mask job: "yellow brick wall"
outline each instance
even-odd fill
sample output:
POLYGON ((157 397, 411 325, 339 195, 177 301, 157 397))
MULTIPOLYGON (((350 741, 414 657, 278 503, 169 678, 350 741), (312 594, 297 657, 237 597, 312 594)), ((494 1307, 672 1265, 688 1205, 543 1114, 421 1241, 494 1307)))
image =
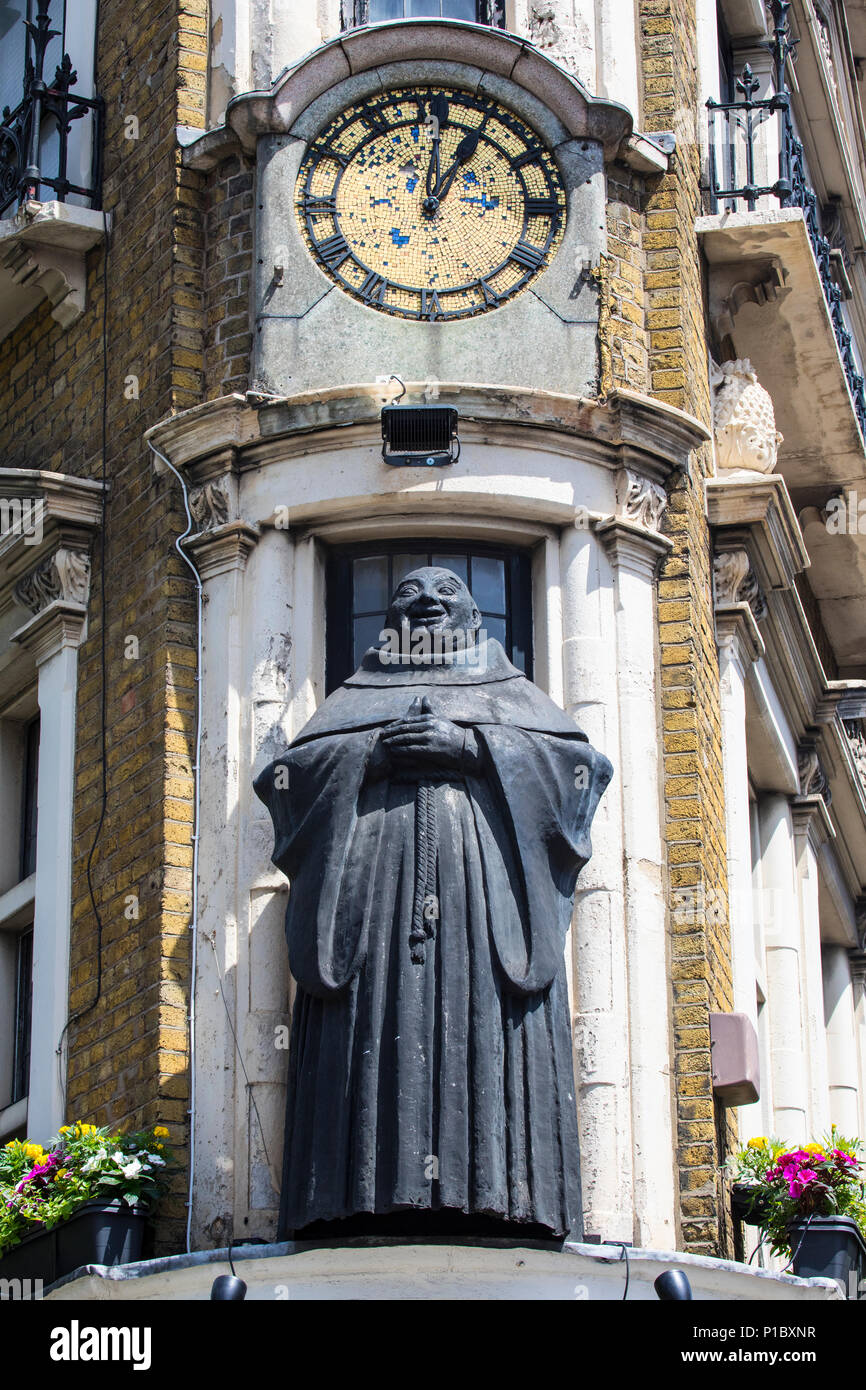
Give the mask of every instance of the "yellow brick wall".
MULTIPOLYGON (((69 1031, 68 1117, 126 1128, 164 1121, 182 1169, 187 1156, 187 1032, 192 799, 191 744, 195 681, 195 612, 190 582, 172 543, 186 523, 175 487, 156 479, 141 434, 152 421, 200 401, 203 383, 202 241, 196 177, 181 170, 174 126, 202 124, 205 95, 207 0, 180 0, 161 6, 102 0, 97 50, 97 86, 106 103, 103 203, 113 222, 108 271, 107 474, 111 488, 107 523, 107 810, 93 861, 94 894, 103 920, 101 995, 96 1006, 97 924, 87 885, 87 863, 101 811, 101 559, 98 539, 93 559, 88 639, 79 652, 70 1009, 86 1013, 69 1031), (139 139, 125 139, 125 118, 138 117, 139 139), (140 900, 138 921, 125 916, 131 894, 140 900), (138 378, 138 399, 130 398, 128 377, 138 378), (139 642, 138 658, 130 658, 130 636, 139 642)), ((5 465, 100 477, 103 392, 103 251, 97 247, 88 257, 86 312, 69 330, 60 329, 43 303, 0 346, 0 451, 5 465)), ((182 1248, 186 1176, 181 1170, 156 1226, 156 1251, 182 1248)))
MULTIPOLYGON (((662 527, 675 546, 658 579, 666 849, 669 869, 671 985, 682 1247, 699 1253, 732 1254, 731 1223, 725 1208, 720 1168, 737 1137, 730 1113, 715 1105, 712 1089, 708 1014, 732 1009, 718 661, 713 624, 711 542, 703 504, 703 480, 712 464, 708 447, 696 453, 687 475, 669 480, 670 503, 662 527)), ((643 80, 643 126, 646 132, 673 131, 677 141, 668 174, 639 180, 614 166, 608 181, 608 253, 604 281, 606 343, 602 348, 603 384, 641 389, 710 423, 710 411, 702 262, 694 226, 701 207, 696 64, 694 0, 638 0, 643 80)))

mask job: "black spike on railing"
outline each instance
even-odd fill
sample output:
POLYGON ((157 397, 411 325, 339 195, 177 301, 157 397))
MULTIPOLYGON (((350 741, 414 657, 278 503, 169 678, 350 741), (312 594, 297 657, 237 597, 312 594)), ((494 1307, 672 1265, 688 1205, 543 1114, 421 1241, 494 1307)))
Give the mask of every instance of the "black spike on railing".
POLYGON ((41 188, 50 188, 62 202, 72 193, 88 199, 92 207, 99 207, 103 103, 100 98, 86 98, 70 92, 77 79, 68 54, 64 54, 50 85, 46 83, 44 73, 46 54, 52 39, 60 37, 60 31, 52 29, 49 13, 50 0, 38 0, 37 19, 24 21, 27 32, 22 101, 12 110, 8 106, 3 110, 0 125, 0 215, 13 204, 39 198, 41 188), (89 185, 78 185, 68 180, 68 137, 74 121, 84 118, 92 114, 91 176, 89 185), (49 168, 42 168, 43 135, 53 120, 58 136, 56 153, 49 168))
POLYGON ((768 98, 755 99, 760 83, 747 63, 735 85, 742 99, 726 102, 707 101, 709 128, 709 192, 714 203, 733 211, 743 202, 749 211, 755 211, 760 197, 776 197, 781 207, 797 207, 802 210, 860 430, 866 441, 866 391, 852 348, 852 339, 841 308, 842 293, 834 275, 831 243, 824 234, 817 197, 808 182, 802 142, 795 136, 787 78, 787 62, 796 53, 797 41, 790 38, 789 15, 792 0, 771 0, 770 11, 774 25, 773 35, 766 46, 772 58, 774 91, 768 98), (778 121, 778 178, 773 184, 756 182, 756 141, 759 130, 774 115, 778 121))

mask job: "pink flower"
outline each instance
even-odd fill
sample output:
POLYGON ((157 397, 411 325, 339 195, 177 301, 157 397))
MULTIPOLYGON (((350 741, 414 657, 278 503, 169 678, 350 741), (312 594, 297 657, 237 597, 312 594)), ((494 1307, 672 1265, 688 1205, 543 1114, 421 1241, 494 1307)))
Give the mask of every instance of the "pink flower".
POLYGON ((839 1162, 855 1168, 859 1166, 858 1162, 855 1158, 841 1150, 838 1148, 831 1150, 831 1155, 839 1162))
POLYGON ((807 1185, 811 1182, 817 1179, 817 1173, 813 1170, 805 1167, 800 1169, 799 1173, 789 1179, 789 1192, 791 1197, 796 1199, 800 1198, 807 1185))
POLYGON ((56 1166, 59 1161, 59 1156, 55 1153, 50 1153, 47 1158, 45 1164, 35 1166, 15 1187, 15 1192, 21 1192, 25 1185, 32 1180, 37 1179, 44 1179, 46 1174, 50 1174, 52 1169, 56 1166))

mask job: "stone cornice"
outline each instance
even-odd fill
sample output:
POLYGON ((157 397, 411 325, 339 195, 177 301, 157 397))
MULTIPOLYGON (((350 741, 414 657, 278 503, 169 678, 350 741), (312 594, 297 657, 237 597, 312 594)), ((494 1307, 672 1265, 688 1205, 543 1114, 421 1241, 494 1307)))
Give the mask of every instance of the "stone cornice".
POLYGON ((717 550, 743 547, 748 550, 761 584, 768 589, 792 588, 796 574, 808 567, 810 562, 784 479, 779 474, 749 478, 712 478, 705 483, 708 520, 716 531, 717 550))
POLYGON ((183 159, 190 167, 208 169, 223 155, 227 142, 236 142, 251 155, 261 135, 295 135, 302 114, 341 84, 365 75, 384 86, 396 86, 396 77, 389 77, 388 66, 399 63, 402 82, 408 81, 405 64, 472 64, 472 69, 511 81, 545 104, 569 138, 599 141, 608 159, 614 158, 632 134, 632 118, 627 109, 617 103, 591 96, 575 78, 524 39, 485 25, 442 18, 417 18, 364 26, 345 33, 319 47, 278 77, 270 91, 253 91, 236 97, 227 107, 225 128, 219 141, 214 132, 187 147, 183 159))
MULTIPOLYGON (((437 383, 436 403, 454 406, 459 412, 461 437, 530 448, 544 448, 573 455, 577 438, 583 454, 612 470, 629 469, 662 486, 674 470, 687 467, 690 451, 709 440, 709 431, 695 418, 665 403, 628 391, 613 391, 604 402, 533 389, 469 383, 437 383)), ((151 426, 144 436, 196 485, 225 473, 267 465, 272 459, 306 455, 315 449, 381 442, 380 415, 383 403, 382 384, 364 383, 286 397, 252 398, 236 394, 212 400, 151 426)), ((430 399, 428 383, 409 383, 404 398, 407 404, 423 403, 430 399)))

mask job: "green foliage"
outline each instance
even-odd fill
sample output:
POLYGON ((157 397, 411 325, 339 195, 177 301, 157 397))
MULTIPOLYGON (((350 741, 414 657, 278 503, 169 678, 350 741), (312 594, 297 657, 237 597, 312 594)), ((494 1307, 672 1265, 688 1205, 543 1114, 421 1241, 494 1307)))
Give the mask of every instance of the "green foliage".
POLYGON ((861 1155, 864 1148, 860 1140, 845 1138, 834 1126, 821 1142, 812 1142, 793 1149, 777 1139, 761 1137, 750 1139, 728 1163, 731 1180, 748 1188, 751 1218, 769 1241, 773 1253, 788 1258, 792 1255, 791 1225, 817 1215, 851 1217, 857 1222, 866 1240, 866 1193, 861 1155))
POLYGON ((166 1188, 172 1158, 163 1141, 169 1136, 166 1127, 158 1126, 129 1134, 111 1134, 109 1130, 80 1122, 62 1128, 46 1150, 39 1144, 15 1140, 0 1148, 0 1256, 30 1234, 50 1229, 74 1214, 86 1201, 103 1198, 106 1202, 120 1197, 131 1206, 153 1207, 166 1188))

